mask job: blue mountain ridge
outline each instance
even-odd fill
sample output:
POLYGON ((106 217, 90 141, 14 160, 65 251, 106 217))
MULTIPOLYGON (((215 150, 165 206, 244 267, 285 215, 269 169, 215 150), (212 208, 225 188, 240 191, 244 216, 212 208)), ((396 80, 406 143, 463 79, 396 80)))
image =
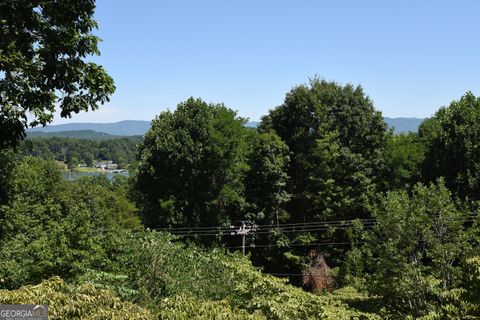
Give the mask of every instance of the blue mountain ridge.
MULTIPOLYGON (((115 136, 123 136, 144 135, 150 127, 150 121, 136 120, 125 120, 120 122, 110 123, 72 123, 56 125, 51 125, 44 127, 38 127, 26 130, 28 133, 33 132, 40 132, 47 133, 51 136, 55 136, 55 133, 62 132, 62 136, 67 131, 83 131, 88 130, 115 136)), ((419 126, 423 121, 425 119, 419 118, 405 118, 407 117, 393 118, 385 117, 384 119, 389 128, 394 128, 395 133, 408 132, 417 132, 419 126)), ((257 127, 260 123, 255 121, 251 121, 246 124, 247 127, 257 127)))
POLYGON ((30 129, 26 132, 40 132, 49 133, 70 131, 89 130, 104 133, 111 135, 121 136, 144 135, 146 131, 150 128, 150 121, 134 120, 125 120, 120 122, 110 123, 71 123, 56 125, 49 125, 45 127, 38 127, 30 129))

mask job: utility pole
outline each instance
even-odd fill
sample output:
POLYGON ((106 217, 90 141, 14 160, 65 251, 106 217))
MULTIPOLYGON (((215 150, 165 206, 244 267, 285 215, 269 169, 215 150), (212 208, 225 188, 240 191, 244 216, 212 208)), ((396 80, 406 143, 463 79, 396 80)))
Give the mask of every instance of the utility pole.
MULTIPOLYGON (((246 235, 253 231, 257 230, 256 229, 255 225, 248 227, 247 226, 243 220, 241 223, 241 224, 240 228, 233 233, 231 234, 241 235, 242 237, 242 252, 244 256, 246 253, 245 251, 246 235)), ((231 226, 231 228, 235 228, 235 226, 231 226)))

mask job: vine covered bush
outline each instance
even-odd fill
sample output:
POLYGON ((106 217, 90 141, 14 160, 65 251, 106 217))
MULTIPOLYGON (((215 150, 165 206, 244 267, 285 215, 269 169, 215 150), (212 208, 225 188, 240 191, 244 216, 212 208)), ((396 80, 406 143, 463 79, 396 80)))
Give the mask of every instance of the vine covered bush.
POLYGON ((123 301, 110 290, 97 289, 90 284, 83 284, 76 287, 69 285, 58 277, 53 277, 37 285, 28 285, 16 290, 0 290, 0 304, 41 304, 48 305, 49 319, 126 319, 142 319, 146 320, 155 319, 151 313, 144 308, 127 301, 123 301))
POLYGON ((241 315, 245 312, 255 317, 262 316, 268 319, 349 319, 353 318, 380 319, 372 312, 366 312, 351 306, 361 304, 371 298, 351 288, 341 290, 336 294, 315 295, 288 284, 288 280, 265 274, 258 268, 252 266, 251 261, 238 254, 227 253, 221 249, 205 250, 194 245, 190 245, 179 242, 177 238, 166 233, 152 232, 138 233, 129 241, 133 244, 130 253, 125 254, 131 258, 123 263, 131 267, 125 271, 128 278, 132 279, 131 288, 140 293, 136 301, 165 316, 170 313, 162 308, 166 305, 172 308, 172 300, 177 301, 182 314, 190 314, 191 306, 196 300, 203 309, 212 302, 211 308, 227 307, 241 315))

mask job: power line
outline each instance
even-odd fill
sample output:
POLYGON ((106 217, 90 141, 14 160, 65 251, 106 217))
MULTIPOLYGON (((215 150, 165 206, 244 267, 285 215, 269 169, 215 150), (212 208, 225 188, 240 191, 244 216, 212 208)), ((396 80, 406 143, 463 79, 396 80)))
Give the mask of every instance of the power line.
MULTIPOLYGON (((342 230, 351 228, 355 222, 363 220, 354 219, 356 220, 331 221, 323 222, 315 222, 296 224, 298 226, 293 226, 290 224, 280 224, 280 228, 274 226, 266 228, 255 224, 256 230, 255 234, 264 234, 271 233, 274 231, 280 231, 286 233, 308 232, 313 231, 320 231, 332 229, 342 230)), ((157 231, 167 231, 176 235, 209 235, 207 236, 216 235, 228 235, 228 233, 232 232, 233 229, 221 228, 198 230, 193 228, 191 229, 186 229, 183 231, 165 228, 154 229, 157 231)), ((362 225, 364 229, 372 228, 376 223, 376 219, 365 219, 362 225)), ((467 219, 462 222, 473 222, 476 220, 467 219)), ((476 213, 472 213, 467 216, 470 217, 475 217, 476 213)))
MULTIPOLYGON (((275 229, 287 227, 297 227, 315 225, 335 225, 350 224, 354 222, 367 222, 376 221, 376 219, 354 219, 350 220, 340 220, 320 221, 304 222, 298 223, 274 224, 261 225, 255 224, 256 227, 260 229, 275 229)), ((170 227, 158 228, 155 230, 164 231, 168 231, 172 232, 179 231, 220 231, 224 230, 227 231, 232 230, 228 227, 212 226, 209 227, 170 227)))
MULTIPOLYGON (((258 234, 265 233, 268 231, 273 231, 277 230, 282 231, 287 231, 291 230, 296 232, 297 230, 304 231, 319 231, 315 229, 327 230, 325 228, 329 227, 337 229, 348 228, 354 225, 354 223, 360 222, 365 228, 374 225, 377 220, 372 218, 368 219, 337 220, 329 221, 323 221, 311 222, 295 223, 272 225, 255 225, 258 234)), ((158 231, 164 231, 179 235, 183 235, 195 233, 200 235, 217 235, 221 233, 227 233, 232 232, 232 228, 216 226, 214 227, 182 227, 158 228, 153 230, 158 231)), ((469 213, 466 217, 472 217, 477 216, 477 213, 469 213)), ((473 222, 470 220, 466 220, 463 222, 473 222)))
MULTIPOLYGON (((329 246, 342 245, 363 244, 367 242, 324 242, 322 243, 306 243, 304 244, 294 243, 286 245, 277 244, 265 245, 255 245, 245 246, 245 248, 249 248, 253 249, 255 248, 286 247, 301 247, 306 246, 304 247, 313 246, 329 246)), ((238 249, 243 247, 239 246, 231 246, 229 247, 225 247, 223 248, 234 249, 238 249)))
MULTIPOLYGON (((346 220, 342 221, 334 221, 336 222, 343 222, 340 224, 328 224, 333 221, 321 222, 315 222, 300 224, 306 226, 302 228, 284 227, 261 228, 256 225, 257 228, 252 233, 256 235, 265 234, 272 234, 276 231, 284 233, 293 233, 314 232, 330 230, 332 229, 337 230, 347 230, 354 226, 352 223, 359 220, 346 220)), ((183 237, 212 236, 224 236, 235 235, 235 229, 225 229, 217 228, 210 230, 198 231, 195 229, 185 229, 185 231, 172 231, 168 228, 160 228, 156 229, 144 228, 138 228, 127 230, 133 233, 146 231, 159 232, 168 232, 173 235, 183 237)), ((367 222, 362 225, 362 229, 372 229, 376 224, 375 219, 367 219, 374 221, 367 222)), ((465 223, 478 221, 475 219, 470 219, 478 215, 474 213, 471 213, 466 216, 470 218, 461 221, 465 223)), ((102 228, 93 230, 91 230, 97 233, 103 233, 113 230, 106 228, 102 228)))
MULTIPOLYGON (((307 231, 317 229, 326 230, 330 228, 341 229, 349 228, 355 225, 349 222, 346 222, 342 224, 335 224, 313 223, 309 225, 297 226, 293 227, 272 227, 266 228, 255 225, 257 234, 268 233, 275 231, 291 231, 295 232, 300 231, 307 231)), ((233 228, 227 229, 228 228, 220 229, 212 229, 198 230, 194 229, 176 230, 172 230, 166 229, 160 228, 162 229, 154 229, 157 231, 164 231, 169 232, 173 234, 193 234, 191 233, 200 234, 209 234, 213 233, 215 234, 232 232, 233 228)), ((370 226, 377 223, 373 221, 364 223, 363 226, 370 226)))
MULTIPOLYGON (((294 229, 289 229, 279 228, 281 229, 274 228, 265 230, 260 228, 253 232, 254 235, 267 234, 272 234, 277 231, 283 233, 299 233, 320 231, 324 231, 332 229, 337 230, 344 230, 349 229, 353 227, 353 225, 344 225, 342 226, 314 226, 302 228, 294 229)), ((194 231, 186 232, 170 232, 171 234, 181 236, 217 236, 232 235, 231 233, 235 231, 234 229, 227 229, 219 232, 213 233, 211 231, 205 232, 198 232, 194 231)), ((363 229, 370 229, 374 227, 376 223, 371 223, 363 225, 363 229)), ((164 231, 162 230, 154 230, 157 231, 164 231)))
MULTIPOLYGON (((288 229, 286 230, 282 229, 277 230, 282 233, 300 233, 309 232, 322 231, 326 231, 331 229, 338 230, 346 230, 351 228, 354 226, 342 226, 338 227, 315 227, 300 229, 294 230, 296 229, 288 229)), ((257 234, 269 234, 274 233, 275 230, 270 230, 268 231, 261 231, 254 233, 257 234)), ((372 224, 370 225, 365 225, 364 224, 363 229, 369 229, 373 228, 376 224, 372 224)))
MULTIPOLYGON (((318 221, 304 222, 298 223, 294 223, 278 224, 281 226, 296 226, 300 225, 319 224, 330 224, 350 222, 357 221, 374 221, 377 219, 370 218, 368 219, 356 219, 342 220, 338 220, 318 221)), ((257 225, 260 227, 269 227, 267 226, 275 227, 278 225, 276 224, 273 224, 269 225, 257 225)))

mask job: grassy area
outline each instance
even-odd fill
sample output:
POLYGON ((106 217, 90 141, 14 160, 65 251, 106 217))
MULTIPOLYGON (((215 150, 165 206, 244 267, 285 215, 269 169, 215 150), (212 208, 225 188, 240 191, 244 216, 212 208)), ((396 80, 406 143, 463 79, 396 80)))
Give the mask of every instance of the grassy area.
POLYGON ((67 171, 68 169, 68 167, 64 162, 60 161, 55 161, 56 166, 62 171, 67 171))

